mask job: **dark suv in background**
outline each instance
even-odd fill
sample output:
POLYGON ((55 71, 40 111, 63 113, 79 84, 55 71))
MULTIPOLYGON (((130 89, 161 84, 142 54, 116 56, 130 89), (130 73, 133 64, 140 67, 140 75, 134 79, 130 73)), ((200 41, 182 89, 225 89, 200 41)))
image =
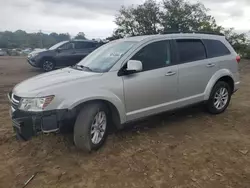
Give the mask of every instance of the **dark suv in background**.
POLYGON ((69 41, 64 41, 56 44, 48 49, 40 51, 34 51, 28 55, 28 59, 27 59, 30 65, 40 68, 47 72, 52 70, 56 67, 63 67, 75 65, 77 63, 85 57, 90 53, 103 44, 104 43, 92 40, 71 40, 69 41))

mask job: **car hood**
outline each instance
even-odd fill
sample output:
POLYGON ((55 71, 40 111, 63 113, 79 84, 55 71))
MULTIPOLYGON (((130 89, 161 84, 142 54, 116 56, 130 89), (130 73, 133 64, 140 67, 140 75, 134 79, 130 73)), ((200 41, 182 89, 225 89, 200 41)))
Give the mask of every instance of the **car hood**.
POLYGON ((14 87, 13 92, 17 95, 21 97, 28 97, 32 96, 32 97, 36 96, 40 93, 48 89, 52 89, 53 87, 57 87, 63 84, 63 85, 70 84, 73 80, 74 82, 77 80, 81 79, 82 81, 86 81, 92 79, 92 78, 97 76, 101 76, 103 73, 88 72, 79 70, 77 70, 67 67, 69 68, 66 68, 39 75, 26 80, 20 83, 14 87))

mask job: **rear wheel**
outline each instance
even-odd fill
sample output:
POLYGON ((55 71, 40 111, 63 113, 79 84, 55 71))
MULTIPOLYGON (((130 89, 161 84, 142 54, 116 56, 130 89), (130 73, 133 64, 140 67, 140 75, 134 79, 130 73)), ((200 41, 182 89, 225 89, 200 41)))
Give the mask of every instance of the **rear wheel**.
POLYGON ((108 111, 105 105, 101 103, 91 103, 93 104, 89 104, 85 105, 78 115, 75 123, 74 130, 74 142, 77 148, 81 149, 81 150, 89 152, 92 150, 96 150, 100 148, 104 143, 106 139, 109 120, 108 115, 108 111))
POLYGON ((44 71, 47 72, 52 71, 55 67, 55 62, 54 61, 49 59, 45 59, 44 61, 43 59, 42 65, 43 66, 41 66, 44 71))
POLYGON ((215 114, 219 114, 225 111, 228 106, 230 102, 232 93, 232 89, 230 88, 229 84, 223 81, 218 81, 220 82, 217 82, 212 91, 209 99, 207 103, 207 108, 210 113, 215 114))

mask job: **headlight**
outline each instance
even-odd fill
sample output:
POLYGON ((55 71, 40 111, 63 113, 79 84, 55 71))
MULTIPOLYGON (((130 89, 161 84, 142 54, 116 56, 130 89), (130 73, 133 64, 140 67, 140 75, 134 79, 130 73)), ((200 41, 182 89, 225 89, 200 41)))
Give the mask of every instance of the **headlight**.
POLYGON ((34 57, 35 57, 40 53, 35 53, 33 54, 29 54, 28 56, 29 58, 34 57))
POLYGON ((49 105, 54 98, 53 94, 52 96, 43 97, 37 98, 23 98, 20 100, 19 109, 25 111, 43 111, 45 107, 49 105))
POLYGON ((34 53, 36 54, 32 54, 32 57, 35 57, 39 55, 38 53, 34 53))

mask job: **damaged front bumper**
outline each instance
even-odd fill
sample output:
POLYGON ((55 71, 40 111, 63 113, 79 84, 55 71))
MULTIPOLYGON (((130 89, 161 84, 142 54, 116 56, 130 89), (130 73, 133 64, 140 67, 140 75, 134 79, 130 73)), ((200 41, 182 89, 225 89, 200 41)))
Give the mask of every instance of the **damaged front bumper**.
POLYGON ((18 107, 15 102, 17 101, 10 93, 8 96, 11 103, 10 116, 11 116, 13 128, 19 138, 21 138, 24 140, 29 140, 31 137, 36 136, 40 133, 43 133, 58 132, 64 129, 64 130, 68 129, 69 130, 72 125, 72 121, 74 118, 74 114, 73 112, 66 109, 54 110, 38 112, 28 112, 19 110, 18 107))

